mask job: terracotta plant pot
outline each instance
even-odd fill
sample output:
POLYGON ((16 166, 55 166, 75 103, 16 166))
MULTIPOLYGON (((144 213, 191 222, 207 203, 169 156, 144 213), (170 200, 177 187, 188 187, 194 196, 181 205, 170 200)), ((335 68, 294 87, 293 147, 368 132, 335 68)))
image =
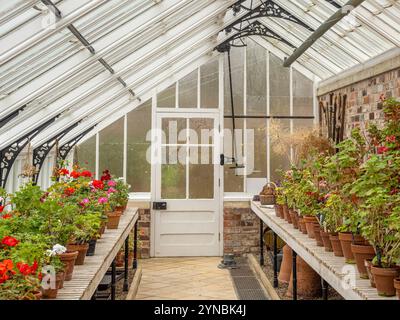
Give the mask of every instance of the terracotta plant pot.
POLYGON ((396 295, 396 290, 394 286, 394 281, 399 275, 399 267, 389 268, 381 268, 374 266, 371 267, 371 272, 374 276, 376 287, 379 295, 388 297, 396 295))
POLYGON ((344 232, 340 232, 339 234, 339 238, 342 249, 343 254, 345 258, 346 263, 351 264, 355 264, 355 259, 351 249, 351 245, 353 241, 353 235, 352 233, 344 232))
POLYGON ((306 226, 304 220, 304 218, 303 217, 299 217, 298 222, 299 226, 299 230, 304 234, 307 234, 307 231, 306 226))
POLYGON ((323 243, 326 252, 332 252, 333 250, 331 242, 329 238, 329 233, 321 229, 320 232, 320 233, 323 243))
POLYGON ((42 289, 43 298, 50 299, 54 299, 57 297, 58 291, 60 287, 60 284, 63 280, 64 274, 62 273, 57 273, 56 276, 55 286, 54 288, 42 289))
POLYGON ((115 211, 121 212, 121 214, 124 214, 125 208, 126 210, 126 205, 124 206, 119 206, 115 207, 115 211))
POLYGON ((398 299, 400 300, 400 278, 398 278, 394 280, 394 287, 395 287, 398 299))
POLYGON ((62 289, 64 286, 65 276, 66 276, 65 272, 59 272, 58 274, 62 275, 61 276, 61 281, 60 281, 58 289, 62 289))
POLYGON ((289 283, 292 267, 292 249, 287 245, 285 245, 282 250, 283 250, 283 256, 281 265, 279 273, 278 280, 283 283, 289 283))
POLYGON ((109 229, 118 229, 120 219, 121 215, 121 212, 114 212, 107 213, 108 218, 107 227, 109 229))
MULTIPOLYGON (((119 251, 116 257, 116 267, 123 267, 125 263, 125 252, 123 251, 119 251)), ((132 267, 133 261, 133 254, 131 251, 128 256, 128 266, 129 268, 132 267)))
POLYGON ((360 278, 365 279, 369 279, 368 274, 365 265, 364 261, 367 260, 371 260, 373 259, 375 255, 375 251, 373 247, 374 246, 368 245, 369 246, 363 245, 357 245, 352 243, 351 245, 351 249, 360 275, 360 278))
POLYGON ((284 212, 287 208, 287 205, 283 205, 281 206, 282 208, 280 212, 279 211, 280 216, 278 216, 282 219, 284 219, 284 212))
POLYGON ((367 274, 370 281, 371 287, 376 288, 376 286, 374 276, 371 271, 372 263, 372 259, 370 260, 364 260, 364 264, 366 268, 367 274))
MULTIPOLYGON (((298 255, 296 260, 297 274, 297 293, 299 296, 306 297, 310 298, 320 296, 322 291, 321 280, 320 276, 298 255)), ((287 293, 287 296, 292 297, 292 273, 291 276, 287 293)))
POLYGON ((83 265, 86 256, 87 250, 88 252, 89 244, 87 243, 83 243, 85 244, 68 244, 67 246, 67 250, 70 251, 78 251, 78 255, 75 261, 75 265, 83 265))
POLYGON ((86 255, 87 256, 92 256, 96 253, 95 252, 96 247, 97 239, 93 239, 89 241, 88 245, 88 249, 86 255))
POLYGON ((78 255, 78 251, 67 251, 59 256, 62 263, 63 261, 65 268, 64 270, 65 274, 65 281, 70 281, 72 278, 73 271, 74 269, 75 261, 78 255))
POLYGON ((297 229, 298 227, 298 223, 296 219, 297 213, 292 208, 290 211, 289 209, 289 213, 291 222, 292 223, 294 228, 297 229))
POLYGON ((315 223, 313 226, 314 230, 315 238, 317 245, 318 246, 323 247, 324 245, 320 231, 321 231, 320 226, 318 223, 315 223))
POLYGON ((275 213, 277 217, 280 217, 281 215, 281 211, 282 213, 283 209, 282 205, 278 204, 275 204, 275 213))
POLYGON ((339 238, 339 236, 335 234, 331 234, 330 233, 329 238, 331 242, 332 248, 335 256, 342 257, 344 256, 343 253, 341 244, 339 238))
POLYGON ((318 223, 318 221, 316 217, 314 216, 305 216, 303 217, 306 227, 308 236, 313 239, 315 238, 314 229, 314 223, 318 223))
POLYGON ((288 208, 287 210, 284 210, 284 219, 289 223, 291 223, 291 220, 290 213, 289 213, 291 209, 288 208))

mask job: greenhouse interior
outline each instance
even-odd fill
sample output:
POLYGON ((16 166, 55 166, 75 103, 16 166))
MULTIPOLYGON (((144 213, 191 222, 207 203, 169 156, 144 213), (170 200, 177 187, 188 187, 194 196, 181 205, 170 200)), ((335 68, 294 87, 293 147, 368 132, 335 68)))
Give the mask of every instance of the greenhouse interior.
MULTIPOLYGON (((400 300, 400 0, 0 0, 0 300, 347 300, 400 300)), ((166 315, 188 309, 167 309, 153 311, 166 315)), ((244 315, 245 304, 229 310, 244 315)), ((225 311, 214 304, 214 315, 225 311)))

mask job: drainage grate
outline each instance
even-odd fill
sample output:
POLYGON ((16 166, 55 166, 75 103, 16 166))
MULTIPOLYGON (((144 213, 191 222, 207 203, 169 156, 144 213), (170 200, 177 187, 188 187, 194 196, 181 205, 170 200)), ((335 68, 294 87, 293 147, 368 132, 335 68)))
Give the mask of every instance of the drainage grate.
POLYGON ((240 300, 269 300, 257 279, 247 263, 247 259, 241 258, 237 258, 237 264, 238 268, 230 270, 231 277, 232 277, 236 292, 240 300))

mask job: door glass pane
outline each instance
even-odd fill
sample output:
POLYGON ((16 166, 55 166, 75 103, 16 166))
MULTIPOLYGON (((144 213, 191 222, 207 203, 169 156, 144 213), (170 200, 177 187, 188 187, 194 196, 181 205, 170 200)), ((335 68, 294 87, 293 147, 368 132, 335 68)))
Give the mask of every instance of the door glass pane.
POLYGON ((200 108, 218 108, 219 102, 218 93, 219 95, 219 79, 218 56, 216 59, 200 67, 201 83, 201 99, 200 108))
POLYGON ((124 118, 119 119, 107 127, 100 131, 99 138, 99 176, 101 176, 102 171, 108 169, 111 173, 117 177, 123 177, 123 158, 124 148, 123 144, 124 136, 124 118))
POLYGON ((178 82, 179 88, 179 98, 178 102, 179 108, 197 108, 198 86, 198 68, 178 82))
POLYGON ((213 151, 213 147, 190 147, 189 182, 189 199, 210 199, 214 198, 214 176, 213 151))
POLYGON ((176 106, 176 85, 175 83, 157 95, 157 107, 162 108, 175 108, 176 106))
POLYGON ((162 130, 164 134, 162 142, 164 144, 185 144, 187 141, 187 118, 162 118, 162 130))
POLYGON ((166 199, 186 199, 186 146, 181 146, 179 147, 162 147, 162 156, 163 162, 161 166, 161 198, 166 199))
POLYGON ((189 121, 190 134, 189 135, 189 144, 213 144, 214 126, 214 119, 210 118, 190 118, 189 121))
POLYGON ((270 115, 275 116, 290 116, 290 69, 283 67, 283 61, 276 56, 271 53, 269 65, 270 69, 270 115))

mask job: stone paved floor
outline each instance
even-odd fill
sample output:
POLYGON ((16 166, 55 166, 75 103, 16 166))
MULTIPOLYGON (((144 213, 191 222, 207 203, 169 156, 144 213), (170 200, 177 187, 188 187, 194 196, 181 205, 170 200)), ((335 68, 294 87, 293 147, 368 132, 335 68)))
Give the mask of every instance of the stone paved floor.
POLYGON ((141 260, 142 272, 142 277, 138 292, 136 296, 136 300, 237 300, 237 298, 229 270, 222 270, 217 267, 221 260, 221 257, 202 257, 200 258, 156 258, 141 260))

